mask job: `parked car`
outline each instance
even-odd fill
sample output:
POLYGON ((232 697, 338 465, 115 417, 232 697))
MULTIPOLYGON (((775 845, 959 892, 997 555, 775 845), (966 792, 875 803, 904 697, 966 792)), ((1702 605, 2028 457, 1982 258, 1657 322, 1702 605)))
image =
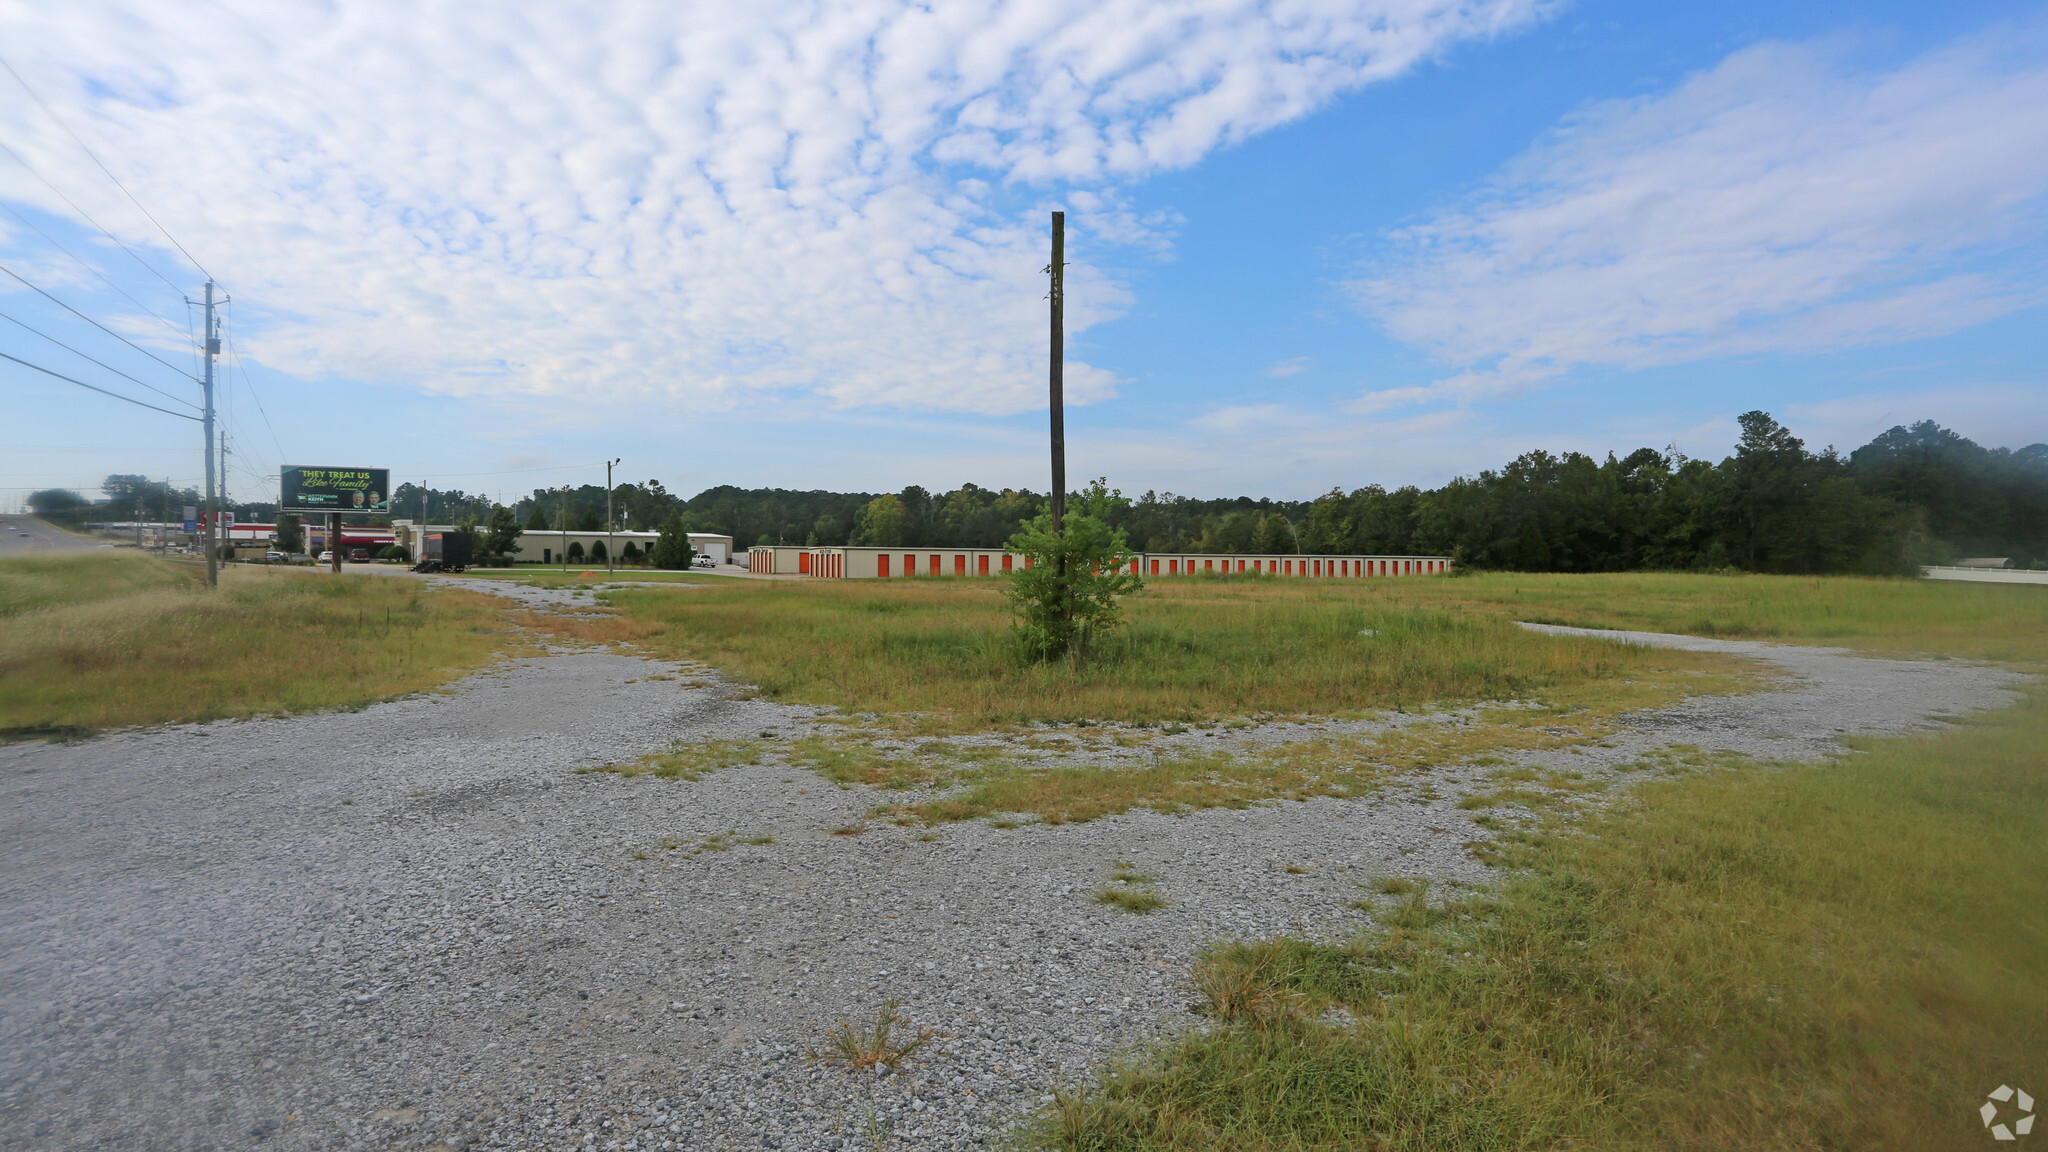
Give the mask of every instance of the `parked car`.
POLYGON ((370 559, 368 550, 364 548, 355 548, 350 550, 348 558, 350 562, 366 562, 370 559))
POLYGON ((715 558, 707 554, 696 557, 693 562, 693 566, 701 568, 716 568, 716 562, 715 558))
POLYGON ((334 558, 333 551, 323 551, 318 558, 318 563, 323 564, 331 564, 334 558))
POLYGON ((287 554, 282 551, 273 549, 266 551, 264 558, 266 562, 277 562, 286 561, 288 558, 287 554))

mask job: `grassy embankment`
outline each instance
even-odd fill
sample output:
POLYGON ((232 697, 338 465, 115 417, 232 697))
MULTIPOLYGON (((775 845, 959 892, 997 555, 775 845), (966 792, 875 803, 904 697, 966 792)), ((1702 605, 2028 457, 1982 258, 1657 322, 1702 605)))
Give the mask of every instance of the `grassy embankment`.
POLYGON ((357 706, 440 685, 486 661, 509 640, 502 602, 475 593, 432 590, 415 581, 361 575, 336 578, 319 572, 227 566, 217 591, 208 593, 198 567, 127 552, 21 558, 0 565, 0 738, 76 734, 104 728, 357 706))

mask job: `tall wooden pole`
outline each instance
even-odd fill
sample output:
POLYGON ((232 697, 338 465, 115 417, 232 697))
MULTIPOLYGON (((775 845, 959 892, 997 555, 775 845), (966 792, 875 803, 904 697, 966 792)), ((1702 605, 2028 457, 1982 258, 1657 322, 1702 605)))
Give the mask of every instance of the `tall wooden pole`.
POLYGON ((1053 530, 1057 533, 1062 530, 1066 484, 1063 406, 1063 280, 1064 258, 1064 211, 1051 213, 1052 258, 1048 269, 1051 277, 1050 304, 1050 429, 1052 484, 1050 511, 1053 530))
POLYGON ((215 356, 219 347, 214 324, 214 283, 209 279, 205 286, 202 347, 204 370, 204 437, 206 529, 205 533, 206 569, 208 587, 216 586, 218 579, 218 547, 219 511, 216 501, 214 456, 215 424, 214 392, 215 378, 215 356))

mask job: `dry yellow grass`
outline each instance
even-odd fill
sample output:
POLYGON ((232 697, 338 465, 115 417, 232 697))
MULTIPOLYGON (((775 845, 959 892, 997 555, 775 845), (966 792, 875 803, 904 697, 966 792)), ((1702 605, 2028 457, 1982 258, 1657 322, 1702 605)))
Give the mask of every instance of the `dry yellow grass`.
POLYGON ((127 725, 195 721, 361 705, 442 685, 491 659, 494 653, 519 640, 498 599, 466 592, 433 590, 415 582, 360 575, 336 578, 319 572, 228 567, 217 591, 208 592, 190 567, 132 553, 98 553, 7 561, 0 571, 0 730, 17 736, 66 734, 127 725))

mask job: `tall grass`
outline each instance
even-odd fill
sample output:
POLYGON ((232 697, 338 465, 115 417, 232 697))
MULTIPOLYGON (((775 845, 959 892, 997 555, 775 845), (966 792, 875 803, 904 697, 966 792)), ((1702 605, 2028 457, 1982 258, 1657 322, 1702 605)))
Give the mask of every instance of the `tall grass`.
POLYGON ((740 582, 677 593, 651 589, 614 591, 607 598, 631 616, 664 625, 642 642, 711 662, 773 699, 840 706, 859 711, 944 713, 975 722, 1090 719, 1148 722, 1258 713, 1295 714, 1395 708, 1447 701, 1528 697, 1564 686, 1724 667, 1725 662, 1693 654, 1647 651, 1598 641, 1535 635, 1515 627, 1509 612, 1447 600, 1427 605, 1406 603, 1381 584, 1291 583, 1275 580, 1158 581, 1125 602, 1128 625, 1079 660, 1037 665, 1020 659, 1012 646, 1007 608, 996 580, 896 581, 740 582))
POLYGON ((0 565, 0 735, 58 734, 136 724, 192 721, 323 708, 348 708, 442 684, 487 660, 506 640, 507 621, 494 598, 382 577, 334 577, 317 572, 229 567, 218 590, 208 593, 189 566, 131 553, 24 558, 0 565))
POLYGON ((1219 946, 1198 969, 1198 985, 1221 1025, 1112 1070, 1092 1090, 1061 1098, 1038 1134, 1065 1149, 1234 1148, 1506 1149, 1549 1148, 1793 1149, 1977 1147, 1988 1140, 1976 1111, 1991 1088, 2042 1076, 2048 1033, 2048 912, 2040 878, 2048 873, 2048 705, 2039 698, 1956 732, 1872 742, 1848 764, 1713 771, 1650 783, 1583 826, 1510 845, 1524 869, 1496 896, 1437 902, 1418 889, 1380 911, 1384 927, 1342 947, 1292 938, 1219 946))

